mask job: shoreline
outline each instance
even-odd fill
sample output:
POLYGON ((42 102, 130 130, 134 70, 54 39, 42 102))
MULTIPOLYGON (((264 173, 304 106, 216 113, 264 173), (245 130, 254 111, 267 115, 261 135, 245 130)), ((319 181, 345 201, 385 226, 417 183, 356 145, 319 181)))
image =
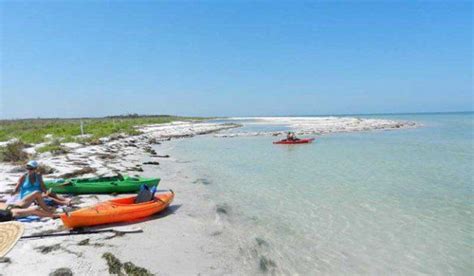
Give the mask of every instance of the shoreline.
MULTIPOLYGON (((68 143, 69 154, 56 156, 47 153, 40 154, 40 163, 55 169, 54 173, 45 175, 45 179, 79 171, 84 164, 93 169, 94 173, 85 173, 77 177, 88 177, 100 174, 107 175, 112 170, 145 176, 162 178, 158 190, 173 189, 177 195, 169 208, 163 212, 137 223, 145 232, 138 234, 128 234, 122 237, 111 238, 115 234, 101 234, 78 236, 58 237, 21 241, 8 253, 4 262, 0 262, 0 270, 8 275, 13 275, 30 271, 34 271, 40 275, 46 275, 60 268, 69 268, 75 274, 108 274, 107 262, 101 257, 103 253, 110 252, 123 262, 129 261, 154 273, 167 275, 196 273, 215 274, 227 273, 217 261, 222 255, 215 252, 219 246, 209 247, 206 236, 216 230, 207 228, 208 222, 214 220, 212 204, 187 174, 186 163, 174 158, 168 145, 173 142, 164 143, 172 139, 207 134, 236 126, 229 125, 202 123, 174 123, 159 127, 160 131, 147 131, 138 137, 134 136, 121 137, 117 139, 105 139, 104 144, 83 146, 68 143), (146 161, 159 162, 159 165, 143 165, 146 161), (90 246, 78 245, 87 238, 90 246), (143 258, 143 252, 148 252, 151 258, 143 258), (148 144, 151 139, 157 139, 152 146, 148 144), (210 211, 205 215, 201 214, 204 209, 210 211), (192 207, 203 206, 197 210, 192 207), (56 261, 61 258, 61 265, 56 261), (76 258, 81 256, 81 262, 76 258)), ((0 163, 0 197, 4 196, 12 189, 12 185, 23 172, 18 165, 0 163)), ((45 218, 38 222, 25 223, 25 235, 36 234, 43 232, 55 232, 63 230, 61 221, 45 218)), ((80 199, 78 206, 83 207, 113 198, 113 195, 83 195, 75 197, 80 199)))
MULTIPOLYGON (((110 252, 123 262, 129 261, 154 273, 166 275, 187 274, 204 274, 209 275, 257 273, 259 262, 247 263, 247 259, 258 258, 265 261, 264 256, 248 256, 248 248, 242 248, 243 244, 249 244, 254 241, 244 240, 232 236, 232 231, 223 231, 229 223, 208 191, 201 186, 205 181, 199 171, 194 173, 188 160, 182 160, 174 155, 173 149, 176 145, 176 140, 167 142, 172 139, 211 134, 239 127, 232 124, 178 122, 167 124, 142 127, 143 134, 136 136, 123 136, 101 139, 102 144, 85 146, 74 143, 65 143, 69 152, 64 155, 40 154, 38 158, 41 163, 55 170, 52 174, 45 175, 45 179, 76 173, 86 166, 93 170, 77 177, 111 174, 110 172, 126 172, 147 177, 161 177, 159 190, 172 189, 177 193, 175 199, 167 211, 137 223, 145 232, 139 234, 128 234, 124 236, 111 238, 113 234, 101 234, 82 236, 57 237, 27 241, 20 241, 7 256, 10 262, 0 263, 0 269, 7 274, 25 273, 25 267, 42 275, 50 273, 59 268, 68 267, 76 274, 103 274, 108 272, 107 262, 101 257, 103 253, 110 252), (159 162, 159 165, 143 165, 147 161, 159 162), (237 246, 240 250, 228 250, 233 246, 237 246), (87 239, 88 246, 79 245, 87 239), (243 252, 247 252, 244 256, 239 256, 243 252)), ((21 174, 21 166, 0 163, 0 197, 6 193, 21 174)), ((54 232, 62 230, 61 220, 44 219, 39 222, 26 223, 25 235, 46 231, 54 232)), ((79 207, 83 207, 112 198, 112 195, 81 195, 79 207)), ((40 145, 36 146, 27 150, 32 151, 40 145)))
MULTIPOLYGON (((109 252, 122 262, 131 262, 136 266, 144 268, 154 274, 161 275, 185 275, 201 273, 207 275, 221 275, 235 272, 226 262, 227 254, 222 254, 222 240, 213 238, 213 233, 220 230, 219 226, 216 222, 215 204, 204 189, 194 182, 199 178, 191 173, 188 161, 169 157, 158 166, 144 166, 144 171, 140 174, 145 177, 159 176, 163 179, 159 186, 159 191, 171 189, 175 190, 176 196, 169 208, 161 213, 139 221, 136 225, 143 229, 142 233, 114 237, 111 233, 78 236, 58 237, 21 241, 16 246, 7 256, 11 263, 4 264, 0 262, 0 269, 7 275, 14 275, 34 270, 36 275, 46 275, 60 268, 69 268, 76 275, 81 275, 89 273, 96 275, 108 274, 109 269, 106 260, 102 259, 103 254, 109 252), (79 245, 88 239, 87 245, 79 245), (58 265, 58 257, 62 261, 58 265)), ((25 234, 32 234, 44 231, 54 231, 62 229, 60 220, 46 219, 40 222, 25 223, 25 234)), ((88 196, 80 196, 86 203, 80 205, 88 205, 114 197, 103 195, 88 196)), ((160 149, 160 153, 169 154, 173 153, 172 147, 168 146, 156 145, 154 149, 160 149)), ((149 160, 149 156, 137 155, 132 157, 144 161, 149 160)))

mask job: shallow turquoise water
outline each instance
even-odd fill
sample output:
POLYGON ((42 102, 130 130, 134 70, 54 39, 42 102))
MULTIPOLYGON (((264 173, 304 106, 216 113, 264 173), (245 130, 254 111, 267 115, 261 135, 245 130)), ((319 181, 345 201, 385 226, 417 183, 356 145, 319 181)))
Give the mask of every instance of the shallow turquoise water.
POLYGON ((463 114, 376 116, 369 117, 417 121, 423 124, 422 128, 391 131, 337 134, 318 137, 314 144, 293 146, 271 144, 275 137, 216 138, 205 136, 179 141, 175 155, 192 161, 195 170, 212 183, 205 186, 214 196, 214 200, 227 209, 232 233, 238 240, 243 254, 258 267, 261 262, 276 273, 299 274, 323 273, 338 274, 366 273, 429 274, 446 274, 467 275, 474 271, 473 247, 474 243, 473 216, 474 114, 463 114))

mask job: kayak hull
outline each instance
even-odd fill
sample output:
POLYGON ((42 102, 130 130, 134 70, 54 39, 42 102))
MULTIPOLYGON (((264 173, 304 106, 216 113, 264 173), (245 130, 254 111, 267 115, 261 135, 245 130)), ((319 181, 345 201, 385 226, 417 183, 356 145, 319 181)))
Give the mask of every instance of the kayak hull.
POLYGON ((311 143, 316 139, 314 138, 306 138, 308 139, 291 140, 284 140, 273 142, 273 144, 304 144, 311 143))
POLYGON ((45 185, 47 189, 52 189, 52 192, 60 194, 99 194, 122 193, 134 193, 139 191, 141 185, 145 185, 150 188, 159 184, 160 178, 124 177, 122 178, 116 177, 88 178, 78 179, 68 179, 60 181, 45 181, 45 185))
POLYGON ((68 214, 61 214, 60 218, 65 226, 69 228, 76 228, 114 223, 131 221, 147 217, 157 213, 167 208, 174 198, 174 194, 171 190, 170 192, 161 193, 155 196, 155 200, 138 204, 134 204, 135 196, 115 199, 100 203, 94 206, 80 209, 68 214))

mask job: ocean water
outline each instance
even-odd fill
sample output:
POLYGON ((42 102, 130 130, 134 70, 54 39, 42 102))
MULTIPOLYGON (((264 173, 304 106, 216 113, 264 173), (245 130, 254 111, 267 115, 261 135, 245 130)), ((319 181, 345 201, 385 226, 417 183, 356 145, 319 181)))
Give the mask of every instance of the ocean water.
MULTIPOLYGON (((179 158, 190 160, 193 169, 210 184, 204 185, 219 207, 219 216, 226 220, 226 230, 236 241, 235 247, 228 250, 240 250, 242 265, 261 272, 308 275, 321 274, 407 274, 472 275, 474 268, 473 171, 474 167, 474 113, 436 114, 373 116, 362 117, 413 121, 423 124, 421 128, 336 134, 317 137, 316 143, 305 145, 273 145, 272 141, 279 139, 271 136, 228 138, 218 138, 210 135, 181 140, 175 150, 179 158)), ((260 126, 264 130, 276 130, 274 126, 260 126)), ((252 125, 246 127, 253 131, 260 127, 252 125)))

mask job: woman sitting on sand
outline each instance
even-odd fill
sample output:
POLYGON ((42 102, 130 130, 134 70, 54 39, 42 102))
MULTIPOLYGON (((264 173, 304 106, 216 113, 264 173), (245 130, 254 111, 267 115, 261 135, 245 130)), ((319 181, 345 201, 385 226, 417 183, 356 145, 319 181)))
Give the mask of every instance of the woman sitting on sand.
POLYGON ((36 191, 29 194, 23 199, 19 201, 14 204, 8 204, 0 203, 0 222, 13 220, 14 219, 34 215, 41 217, 59 218, 59 215, 55 214, 53 208, 49 208, 44 201, 41 192, 36 191), (29 207, 34 201, 39 207, 29 207))
POLYGON ((43 181, 42 175, 37 172, 38 164, 36 161, 32 160, 27 163, 26 168, 29 171, 21 177, 17 183, 13 192, 13 196, 19 192, 19 195, 16 195, 10 203, 17 204, 17 201, 22 200, 31 193, 36 192, 41 192, 43 197, 52 201, 59 205, 70 205, 72 199, 67 199, 60 196, 51 192, 47 191, 43 181))

